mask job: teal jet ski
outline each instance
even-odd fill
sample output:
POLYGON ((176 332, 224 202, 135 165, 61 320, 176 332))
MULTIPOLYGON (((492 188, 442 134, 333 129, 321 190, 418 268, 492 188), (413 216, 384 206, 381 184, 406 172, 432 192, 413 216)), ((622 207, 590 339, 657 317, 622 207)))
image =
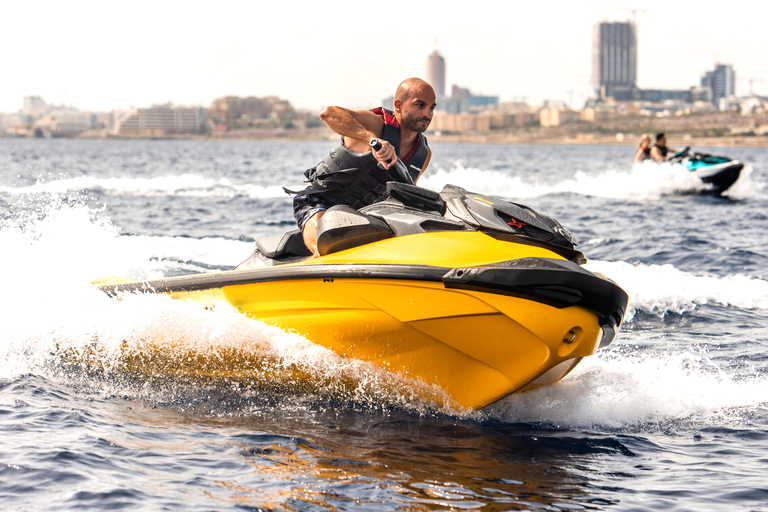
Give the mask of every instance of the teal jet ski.
POLYGON ((737 181, 744 166, 742 162, 723 156, 718 156, 705 153, 689 153, 690 147, 686 148, 678 152, 670 159, 670 163, 681 165, 698 176, 707 187, 702 192, 707 194, 720 195, 728 189, 737 181))

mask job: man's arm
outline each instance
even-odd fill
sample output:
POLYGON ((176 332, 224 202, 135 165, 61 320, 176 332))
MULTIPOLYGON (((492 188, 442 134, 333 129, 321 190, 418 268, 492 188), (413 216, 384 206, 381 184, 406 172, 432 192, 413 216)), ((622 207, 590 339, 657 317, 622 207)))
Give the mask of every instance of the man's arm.
MULTIPOLYGON (((364 153, 372 150, 369 144, 371 139, 381 137, 384 130, 384 122, 382 118, 372 112, 364 110, 353 111, 342 107, 334 106, 328 106, 320 114, 321 120, 336 133, 345 137, 345 144, 350 150, 360 153, 364 153)), ((376 159, 386 165, 387 168, 393 164, 396 154, 393 146, 384 140, 380 140, 382 146, 380 150, 373 152, 376 159)))

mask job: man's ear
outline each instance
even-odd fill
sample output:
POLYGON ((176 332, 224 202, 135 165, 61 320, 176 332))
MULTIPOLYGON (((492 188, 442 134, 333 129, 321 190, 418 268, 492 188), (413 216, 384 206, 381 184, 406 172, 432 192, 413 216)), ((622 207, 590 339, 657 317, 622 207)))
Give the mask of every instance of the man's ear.
POLYGON ((396 99, 394 101, 394 105, 395 113, 400 113, 401 111, 401 106, 402 104, 400 100, 396 99))

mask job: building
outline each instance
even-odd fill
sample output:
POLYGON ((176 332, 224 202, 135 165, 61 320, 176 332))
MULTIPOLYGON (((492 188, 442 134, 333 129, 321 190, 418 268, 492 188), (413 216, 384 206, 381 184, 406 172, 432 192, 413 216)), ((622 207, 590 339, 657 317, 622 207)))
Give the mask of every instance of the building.
POLYGON ((46 103, 40 96, 24 96, 23 99, 22 113, 29 115, 35 116, 39 116, 45 113, 49 109, 46 103))
POLYGON ((452 93, 450 97, 445 97, 438 101, 437 110, 453 114, 470 113, 477 113, 493 109, 498 108, 499 104, 499 100, 498 96, 493 96, 473 95, 469 89, 460 87, 454 85, 452 88, 452 93))
POLYGON ((446 96, 446 73, 445 60, 436 49, 433 53, 428 56, 427 63, 427 73, 426 71, 427 82, 432 86, 435 91, 438 101, 442 98, 446 96))
POLYGON ((634 95, 633 99, 651 103, 662 103, 670 101, 678 101, 686 103, 693 103, 692 87, 691 89, 677 90, 647 89, 637 89, 634 95))
POLYGON ((173 107, 169 105, 163 105, 142 109, 136 109, 120 122, 117 127, 117 134, 128 136, 143 136, 158 137, 181 134, 194 134, 205 133, 207 126, 206 108, 196 107, 173 107))
POLYGON ((617 100, 631 100, 633 91, 636 87, 637 77, 637 42, 634 24, 629 22, 602 22, 595 25, 593 53, 593 80, 598 96, 602 99, 612 97, 617 100))
POLYGON ((208 111, 208 117, 210 122, 217 127, 226 127, 226 129, 265 128, 275 128, 287 125, 296 118, 297 114, 290 102, 273 96, 264 98, 252 97, 243 98, 232 96, 227 96, 213 101, 208 111))
POLYGON ((463 133, 488 133, 491 129, 491 117, 486 115, 441 113, 440 115, 436 115, 430 125, 430 130, 436 132, 463 133))
POLYGON ((60 109, 44 115, 33 123, 32 128, 34 137, 75 137, 82 133, 95 128, 96 115, 89 112, 82 112, 75 109, 60 109))
POLYGON ((721 99, 728 98, 735 95, 735 72, 731 65, 722 64, 718 64, 713 71, 707 71, 701 79, 700 86, 711 89, 711 100, 714 105, 719 105, 721 99))
POLYGON ((581 119, 581 115, 579 112, 573 111, 563 106, 545 106, 540 110, 539 115, 540 125, 543 127, 548 127, 559 126, 563 124, 579 121, 581 119))

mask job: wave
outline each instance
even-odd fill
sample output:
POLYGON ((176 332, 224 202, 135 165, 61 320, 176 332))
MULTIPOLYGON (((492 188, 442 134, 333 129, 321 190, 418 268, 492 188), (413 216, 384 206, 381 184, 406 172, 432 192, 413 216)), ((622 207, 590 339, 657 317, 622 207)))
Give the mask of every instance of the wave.
MULTIPOLYGON (((0 378, 52 371, 73 358, 116 377, 144 362, 157 362, 145 369, 149 374, 194 375, 201 367, 209 372, 221 371, 221 357, 239 350, 238 360, 254 367, 257 386, 278 386, 293 392, 373 404, 391 404, 419 412, 433 410, 441 394, 427 385, 389 374, 370 364, 343 358, 300 337, 243 316, 227 304, 209 310, 162 295, 126 295, 120 300, 111 299, 90 284, 89 280, 114 275, 135 279, 157 278, 193 266, 200 272, 207 265, 229 265, 231 257, 238 261, 250 252, 252 244, 235 240, 121 236, 116 226, 86 205, 54 200, 43 207, 0 223, 0 247, 0 266, 4 274, 4 293, 0 295, 0 306, 5 318, 0 337, 0 378)), ((568 378, 553 387, 506 399, 489 413, 505 421, 550 421, 577 425, 598 424, 610 426, 712 413, 727 407, 746 407, 762 399, 766 377, 739 377, 731 368, 721 370, 693 351, 675 356, 621 352, 621 346, 638 347, 644 332, 626 329, 617 343, 608 352, 586 360, 568 378), (670 400, 669 389, 681 390, 670 400)), ((720 277, 687 273, 668 265, 641 265, 593 260, 586 266, 617 281, 630 295, 629 321, 638 310, 660 315, 689 312, 700 305, 713 303, 744 309, 768 309, 768 281, 742 276, 720 277)))
MULTIPOLYGON (((453 184, 475 192, 502 197, 509 197, 527 199, 548 195, 565 193, 614 199, 649 200, 676 194, 691 194, 705 191, 706 187, 694 174, 676 165, 665 164, 641 163, 633 166, 631 170, 610 170, 597 174, 578 171, 570 178, 554 183, 548 178, 540 181, 529 175, 522 177, 512 175, 508 172, 490 171, 474 168, 466 168, 459 164, 448 170, 441 168, 422 177, 419 184, 424 187, 439 191, 447 184, 453 184)), ((751 166, 746 166, 739 179, 725 195, 734 198, 756 197, 766 187, 752 178, 753 170, 751 166)))
MULTIPOLYGON (((631 170, 610 170, 597 174, 578 171, 570 178, 554 183, 538 179, 530 175, 516 176, 507 171, 491 171, 463 166, 457 162, 452 168, 431 170, 419 180, 419 185, 437 191, 441 190, 446 184, 453 184, 474 192, 503 197, 527 199, 553 194, 566 193, 617 199, 648 200, 675 194, 690 194, 705 191, 706 187, 695 175, 676 165, 644 163, 634 165, 631 170)), ((46 193, 56 195, 77 191, 95 191, 110 195, 147 196, 229 197, 242 196, 257 199, 285 198, 285 191, 278 185, 238 184, 227 178, 215 179, 193 174, 184 174, 143 178, 100 178, 84 176, 47 181, 39 181, 33 185, 17 187, 0 186, 0 192, 17 195, 46 193)), ((724 195, 734 198, 746 198, 758 196, 766 185, 754 179, 752 166, 746 165, 738 182, 724 195)), ((304 187, 298 182, 296 191, 304 187)), ((297 181, 300 176, 292 176, 292 180, 297 181)))
POLYGON ((757 408, 763 408, 766 402, 764 390, 768 382, 766 375, 751 369, 737 370, 723 367, 713 362, 704 351, 692 350, 661 354, 625 353, 618 346, 586 359, 567 377, 555 385, 508 397, 484 411, 489 417, 508 422, 538 422, 545 418, 547 422, 563 426, 588 428, 596 426, 645 432, 654 425, 663 430, 673 424, 676 430, 687 425, 708 424, 743 425, 746 417, 757 408))
POLYGON ((600 273, 619 283, 629 295, 630 299, 626 319, 631 319, 638 310, 661 316, 671 313, 682 314, 694 310, 697 306, 714 303, 723 306, 751 310, 755 309, 764 310, 768 309, 768 281, 761 279, 741 275, 717 276, 692 274, 678 269, 671 265, 637 265, 624 262, 611 262, 591 260, 584 266, 589 270, 600 273))
POLYGON ((175 176, 161 176, 150 178, 98 178, 85 176, 48 181, 39 181, 33 185, 17 187, 0 186, 0 192, 18 195, 43 193, 57 195, 78 191, 95 191, 110 195, 145 196, 166 196, 170 195, 196 197, 227 197, 244 196, 252 198, 285 198, 285 192, 281 186, 267 186, 251 184, 239 185, 226 178, 214 179, 192 174, 184 174, 175 176))
POLYGON ((164 295, 124 295, 118 300, 111 299, 91 284, 89 280, 111 276, 139 279, 160 278, 194 263, 198 272, 204 264, 220 265, 225 258, 245 259, 253 244, 236 240, 121 236, 115 226, 85 205, 55 200, 37 210, 21 214, 0 226, 0 246, 14 248, 0 252, 0 268, 4 268, 4 293, 0 295, 0 309, 5 313, 0 338, 0 378, 11 378, 27 373, 57 376, 62 368, 91 375, 95 370, 105 372, 109 388, 122 389, 124 375, 139 373, 152 377, 205 379, 216 373, 227 374, 230 380, 242 376, 250 385, 273 390, 284 387, 294 393, 346 399, 367 404, 405 404, 413 410, 434 409, 434 403, 444 403, 441 391, 416 381, 393 375, 371 364, 342 357, 299 336, 248 318, 225 302, 211 310, 164 295))

